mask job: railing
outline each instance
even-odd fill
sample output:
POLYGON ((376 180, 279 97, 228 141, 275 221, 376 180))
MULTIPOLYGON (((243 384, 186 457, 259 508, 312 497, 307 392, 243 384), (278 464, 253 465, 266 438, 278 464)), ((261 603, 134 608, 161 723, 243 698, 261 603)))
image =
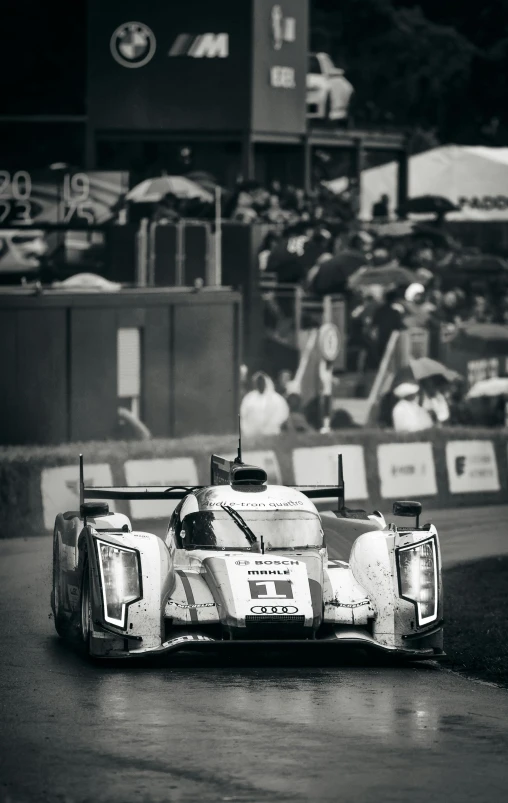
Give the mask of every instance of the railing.
POLYGON ((410 359, 428 356, 429 344, 429 334, 427 330, 416 327, 408 330, 392 332, 369 394, 367 398, 337 398, 333 400, 333 411, 342 410, 347 411, 355 423, 364 426, 376 426, 378 406, 381 399, 390 389, 396 375, 400 369, 409 364, 410 359))
POLYGON ((310 335, 324 323, 335 323, 339 330, 343 346, 334 364, 335 369, 344 370, 346 362, 345 356, 346 342, 346 313, 345 302, 342 296, 330 295, 319 297, 307 293, 300 285, 287 283, 278 283, 275 274, 264 273, 260 281, 261 294, 267 313, 271 309, 274 316, 280 316, 274 327, 267 327, 281 340, 303 353, 310 335))

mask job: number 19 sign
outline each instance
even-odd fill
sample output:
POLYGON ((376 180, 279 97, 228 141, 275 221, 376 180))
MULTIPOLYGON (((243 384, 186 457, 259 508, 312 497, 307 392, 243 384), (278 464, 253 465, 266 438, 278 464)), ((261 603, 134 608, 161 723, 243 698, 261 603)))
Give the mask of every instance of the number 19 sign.
POLYGON ((128 189, 128 174, 120 171, 86 173, 86 172, 53 173, 39 171, 33 173, 23 170, 12 172, 0 169, 0 228, 8 228, 45 223, 70 224, 74 222, 86 225, 103 222, 112 218, 111 209, 128 189))

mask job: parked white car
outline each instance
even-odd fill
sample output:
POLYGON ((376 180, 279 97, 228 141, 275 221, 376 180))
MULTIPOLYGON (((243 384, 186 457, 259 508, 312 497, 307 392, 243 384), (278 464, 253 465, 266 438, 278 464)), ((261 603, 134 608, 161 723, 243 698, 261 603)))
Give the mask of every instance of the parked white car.
POLYGON ((323 52, 310 53, 306 83, 307 91, 307 117, 311 119, 330 120, 343 120, 347 118, 349 105, 354 89, 345 76, 344 70, 336 67, 328 54, 323 52))

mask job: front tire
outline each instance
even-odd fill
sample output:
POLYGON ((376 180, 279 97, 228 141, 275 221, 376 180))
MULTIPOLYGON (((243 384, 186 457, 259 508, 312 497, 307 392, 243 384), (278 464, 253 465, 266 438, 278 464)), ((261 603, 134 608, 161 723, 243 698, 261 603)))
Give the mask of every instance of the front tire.
POLYGON ((90 655, 91 624, 92 618, 91 593, 90 574, 88 560, 86 560, 83 569, 82 583, 80 605, 79 634, 79 645, 80 649, 85 655, 90 655))
POLYGON ((69 628, 69 624, 62 610, 61 589, 60 555, 59 554, 58 537, 55 531, 53 545, 53 583, 51 597, 51 603, 54 619, 55 628, 58 635, 63 638, 68 634, 69 628))

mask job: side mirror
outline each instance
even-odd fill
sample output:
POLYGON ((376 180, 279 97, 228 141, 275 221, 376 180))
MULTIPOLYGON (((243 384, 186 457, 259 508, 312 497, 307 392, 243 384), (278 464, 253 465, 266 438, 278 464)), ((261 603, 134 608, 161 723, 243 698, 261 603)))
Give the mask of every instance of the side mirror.
POLYGON ((422 511, 422 507, 421 503, 414 501, 397 501, 393 503, 393 514, 397 516, 406 517, 416 517, 416 527, 419 528, 419 519, 422 511))
POLYGON ((92 502, 84 502, 80 508, 80 516, 82 519, 91 518, 95 518, 101 516, 105 516, 109 514, 109 506, 107 502, 92 502))

